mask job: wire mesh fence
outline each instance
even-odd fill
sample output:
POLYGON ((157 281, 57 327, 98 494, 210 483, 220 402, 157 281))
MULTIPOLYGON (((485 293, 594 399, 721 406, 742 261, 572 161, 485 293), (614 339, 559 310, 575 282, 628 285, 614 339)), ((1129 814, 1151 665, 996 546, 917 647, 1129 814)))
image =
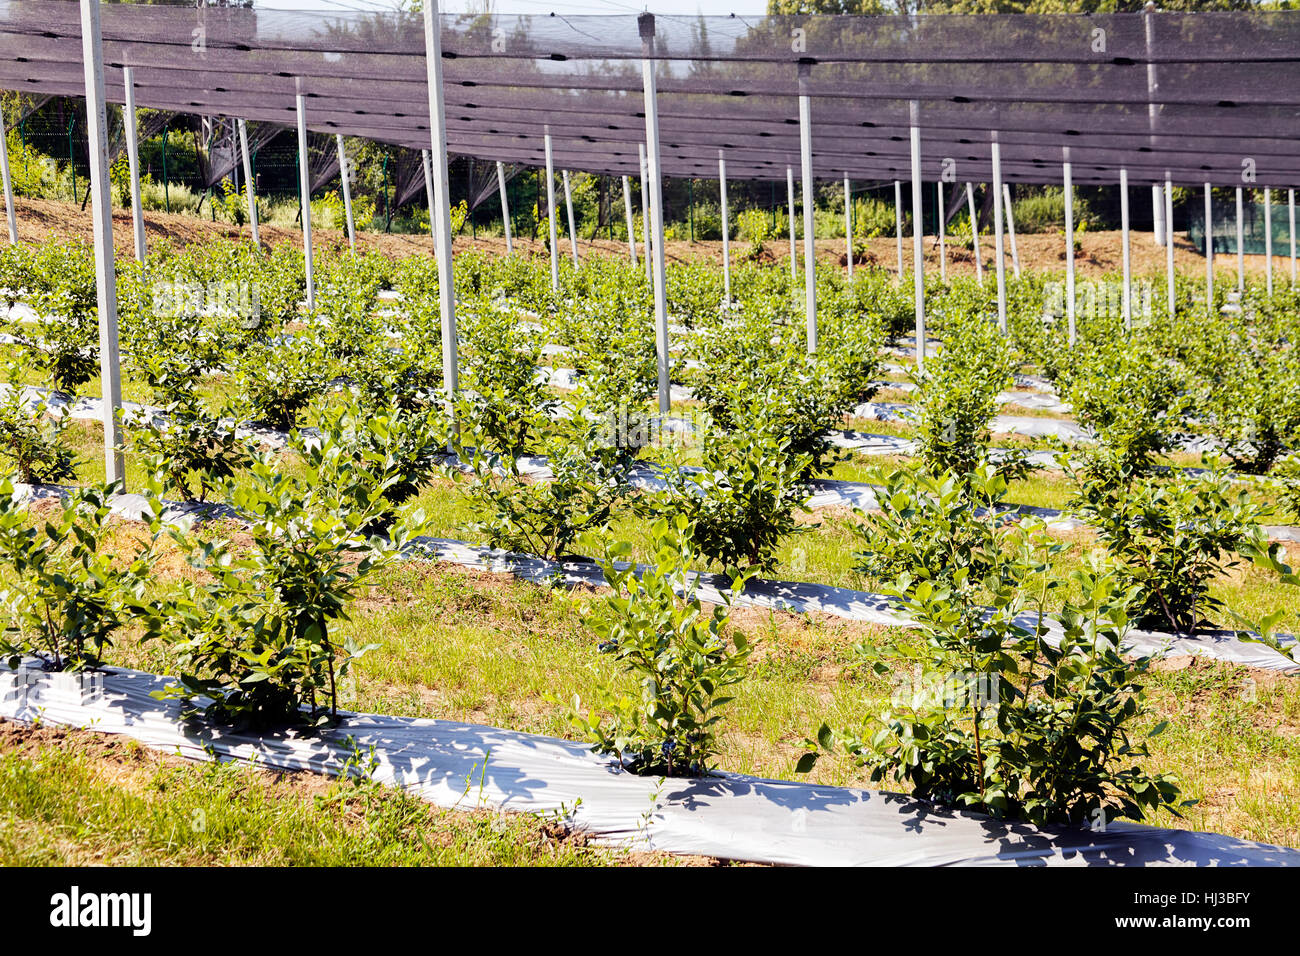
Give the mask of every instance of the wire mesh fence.
MULTIPOLYGON (((1242 218, 1242 252, 1248 255, 1267 255, 1266 222, 1271 218, 1272 250, 1274 255, 1289 255, 1292 238, 1287 192, 1282 189, 1274 198, 1271 217, 1266 217, 1265 203, 1261 202, 1244 202, 1242 218)), ((1227 203, 1213 201, 1212 206, 1212 247, 1216 254, 1236 254, 1238 246, 1236 208, 1235 202, 1227 203)), ((1205 255, 1205 210, 1192 204, 1189 210, 1188 238, 1201 254, 1205 255)))

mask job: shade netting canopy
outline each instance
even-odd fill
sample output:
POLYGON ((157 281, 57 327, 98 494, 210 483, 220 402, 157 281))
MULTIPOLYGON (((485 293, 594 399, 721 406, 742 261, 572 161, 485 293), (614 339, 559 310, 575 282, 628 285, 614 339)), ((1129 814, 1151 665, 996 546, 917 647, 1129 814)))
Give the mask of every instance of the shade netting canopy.
MULTIPOLYGON (((991 178, 990 142, 1000 143, 1002 177, 1011 182, 1056 183, 1068 158, 1075 183, 1114 183, 1122 166, 1131 182, 1295 186, 1300 176, 1300 12, 1173 14, 823 17, 441 16, 448 152, 517 164, 542 165, 544 133, 552 134, 556 166, 604 174, 639 174, 638 146, 645 138, 642 62, 654 61, 664 175, 714 177, 722 149, 731 178, 780 179, 799 162, 798 96, 811 97, 813 165, 817 177, 909 178, 909 126, 921 128, 922 178, 983 182, 991 178)), ((416 148, 429 148, 429 103, 421 16, 407 12, 298 12, 125 4, 102 8, 107 98, 123 103, 123 66, 133 67, 137 106, 291 126, 298 94, 305 96, 308 128, 416 148)), ((79 10, 72 0, 0 0, 0 87, 39 96, 84 96, 79 10)))

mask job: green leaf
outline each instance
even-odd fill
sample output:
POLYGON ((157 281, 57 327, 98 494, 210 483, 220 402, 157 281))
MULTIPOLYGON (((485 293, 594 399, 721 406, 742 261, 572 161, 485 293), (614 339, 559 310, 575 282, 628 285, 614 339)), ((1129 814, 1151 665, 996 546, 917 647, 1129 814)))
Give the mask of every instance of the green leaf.
POLYGON ((819 728, 817 734, 817 741, 824 751, 832 751, 834 743, 834 734, 830 727, 824 722, 819 728))

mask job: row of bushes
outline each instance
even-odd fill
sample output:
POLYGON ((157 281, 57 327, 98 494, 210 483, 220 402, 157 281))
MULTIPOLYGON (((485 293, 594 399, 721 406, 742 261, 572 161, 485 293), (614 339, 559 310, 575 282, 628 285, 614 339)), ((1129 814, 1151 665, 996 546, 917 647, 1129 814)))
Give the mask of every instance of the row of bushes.
POLYGON ((0 566, 4 571, 0 600, 8 621, 0 642, 12 668, 26 655, 43 654, 52 668, 78 670, 100 666, 120 632, 135 627, 145 640, 165 641, 178 669, 174 693, 213 719, 242 726, 276 726, 333 719, 337 714, 338 680, 366 649, 338 635, 349 604, 378 569, 391 560, 423 523, 418 513, 397 519, 402 479, 408 467, 368 436, 388 423, 373 417, 365 424, 337 422, 324 441, 298 443, 299 468, 291 473, 272 457, 256 456, 239 483, 223 483, 230 504, 240 517, 238 546, 226 526, 206 525, 199 530, 161 524, 162 501, 151 499, 153 521, 143 539, 131 525, 113 520, 109 504, 114 486, 91 486, 72 492, 55 516, 32 522, 16 503, 11 483, 0 484, 0 566), (169 542, 181 551, 194 573, 171 586, 159 585, 154 572, 169 542))
MULTIPOLYGON (((0 487, 0 558, 9 585, 0 595, 12 622, 3 639, 13 667, 22 655, 44 651, 56 667, 97 667, 123 629, 138 627, 145 639, 165 642, 178 678, 172 691, 194 715, 243 728, 332 723, 337 717, 338 683, 369 647, 339 635, 349 604, 420 525, 417 515, 396 522, 386 491, 402 483, 372 449, 360 455, 342 427, 320 442, 300 445, 306 466, 300 476, 261 460, 230 499, 244 521, 245 542, 159 526, 130 550, 131 530, 110 522, 106 488, 84 489, 43 527, 23 520, 7 484, 0 487), (168 538, 186 555, 195 575, 173 585, 158 586, 152 570, 168 538), (370 534, 378 520, 388 534, 370 534)), ((1141 713, 1141 671, 1117 652, 1131 597, 1103 567, 1085 572, 1083 597, 1051 611, 1045 597, 1063 585, 1043 581, 1044 555, 1060 545, 1046 537, 983 517, 969 502, 998 497, 1000 477, 983 469, 960 484, 919 477, 909 500, 906 479, 896 479, 880 522, 896 522, 909 510, 941 510, 964 547, 947 547, 948 564, 913 559, 899 576, 895 593, 926 636, 923 652, 910 643, 860 648, 864 663, 881 671, 915 659, 922 679, 898 705, 856 729, 822 729, 799 769, 810 769, 816 747, 843 748, 878 779, 893 776, 920 796, 1038 822, 1095 823, 1178 804, 1177 783, 1136 766, 1146 747, 1128 739, 1141 713), (926 689, 941 674, 960 674, 960 703, 926 689), (1061 624, 1065 640, 1048 643, 1047 622, 1061 624), (994 614, 983 614, 986 589, 996 593, 994 614)), ((651 531, 652 562, 639 573, 619 563, 631 546, 611 545, 604 554, 611 594, 586 614, 600 652, 612 656, 643 688, 638 700, 604 690, 593 713, 574 705, 573 722, 597 749, 644 773, 706 774, 721 747, 726 703, 746 676, 748 648, 722 606, 705 615, 689 572, 698 557, 688 518, 659 519, 651 531)), ((746 574, 737 574, 732 585, 743 590, 746 574)), ((910 517, 895 529, 905 538, 910 517)))
MULTIPOLYGON (((1168 466, 1167 457, 1187 437, 1186 416, 1192 400, 1140 340, 1084 346, 1059 379, 1080 423, 1090 431, 1095 441, 1064 449, 1058 456, 1073 489, 1065 510, 1095 530, 1123 587, 1132 591, 1131 617, 1141 627, 1190 634, 1214 624, 1235 623, 1235 612, 1211 597, 1212 585, 1240 563, 1270 553, 1262 522, 1276 510, 1258 491, 1289 490, 1285 476, 1252 484, 1229 470, 1242 460, 1207 453, 1200 471, 1168 466)), ((943 339, 941 350, 918 378, 918 460, 930 477, 955 476, 959 484, 992 459, 990 423, 996 411, 998 394, 1011 386, 1016 350, 986 319, 971 318, 943 339)), ((902 545, 892 530, 867 522, 862 571, 875 580, 890 581, 900 572, 894 553, 902 545)), ((1005 448, 996 467, 1004 482, 1025 476, 1029 468, 1024 452, 1005 448)), ((980 503, 993 512, 1007 509, 1000 498, 980 503)), ((880 496, 886 512, 891 508, 887 494, 880 496)))
MULTIPOLYGON (((475 303, 466 326, 467 393, 457 410, 457 434, 433 407, 429 388, 394 388, 405 373, 355 382, 358 408, 322 409, 320 440, 296 437, 301 474, 252 454, 237 483, 227 465, 209 468, 197 487, 222 491, 248 525, 248 544, 156 526, 130 562, 103 563, 104 540, 124 533, 107 519, 106 489, 86 490, 45 531, 33 527, 4 495, 3 559, 8 567, 9 654, 44 650, 60 666, 94 666, 128 625, 173 648, 183 698, 211 698, 210 718, 259 726, 332 719, 339 677, 366 648, 339 640, 338 623, 359 590, 421 525, 398 514, 449 444, 459 452, 465 483, 490 543, 560 557, 584 531, 603 537, 623 507, 653 518, 651 568, 637 576, 617 563, 631 548, 614 544, 603 552, 612 595, 589 617, 601 649, 642 681, 639 701, 608 694, 591 714, 575 708, 575 721, 596 747, 647 773, 702 773, 717 756, 727 699, 745 676, 747 649, 721 608, 706 616, 692 589, 690 569, 709 559, 732 572, 736 588, 768 563, 809 478, 831 462, 821 433, 869 392, 884 328, 864 322, 847 295, 826 310, 826 349, 809 359, 791 305, 761 294, 716 317, 700 303, 692 345, 710 371, 695 384, 712 426, 703 435, 702 472, 692 475, 672 455, 661 461, 670 488, 662 495, 631 495, 625 476, 642 447, 604 431, 610 409, 636 407, 634 385, 617 386, 617 366, 639 347, 622 326, 643 317, 634 284, 590 270, 571 279, 619 291, 569 324, 585 380, 566 416, 557 416, 533 374, 542 341, 493 303, 504 288, 482 267, 457 274, 458 292, 475 303), (162 541, 177 541, 200 576, 165 595, 149 593, 149 572, 162 541), (522 450, 547 453, 555 480, 532 483, 517 463, 522 450)), ((921 680, 913 695, 857 729, 822 729, 808 750, 843 749, 880 779, 892 776, 921 796, 1041 822, 1095 822, 1178 805, 1176 782, 1140 768, 1145 746, 1130 739, 1141 712, 1141 668, 1119 656, 1119 641, 1130 621, 1145 622, 1169 601, 1163 582, 1223 569, 1225 552, 1281 563, 1253 534, 1249 501, 1229 515, 1186 475, 1165 477, 1153 466, 1160 449, 1103 429, 1100 448, 1079 460, 1079 510, 1092 507, 1110 556, 1066 580, 1050 570, 1060 544, 1031 527, 998 519, 1007 478, 986 461, 989 417, 1015 363, 1004 340, 968 316, 921 379, 922 463, 883 477, 882 511, 863 518, 872 574, 885 579, 926 640, 861 650, 866 664, 882 671, 915 659, 921 680), (1147 573, 1165 560, 1141 535, 1180 535, 1175 551, 1213 533, 1185 562, 1147 573), (960 675, 961 704, 931 695, 932 678, 960 675), (1106 510, 1126 507, 1138 480, 1153 492, 1113 521, 1106 510), (1047 623, 1059 625, 1062 641, 1048 642, 1047 623)), ((374 311, 340 312, 321 335, 339 360, 376 355, 377 331, 353 337, 374 311)), ((431 308, 428 272, 404 277, 411 322, 431 308)), ((1206 594, 1192 586, 1188 618, 1169 618, 1176 629, 1199 624, 1206 594)), ((543 329, 563 307, 546 293, 538 296, 543 329)), ((158 371, 158 388, 180 378, 185 368, 158 371)), ((508 295, 537 295, 531 276, 508 295)), ((222 452, 173 471, 190 475, 222 452)), ((180 445, 206 448, 182 429, 180 445)))
MULTIPOLYGON (((1140 768, 1146 744, 1130 739, 1141 716, 1143 663, 1127 662, 1118 651, 1134 596, 1113 569, 1098 564, 1066 582, 1044 573, 1061 544, 1029 527, 1000 523, 987 506, 1003 494, 1005 479, 983 466, 960 480, 910 471, 891 476, 884 512, 872 518, 892 541, 916 541, 922 523, 938 548, 895 549, 899 573, 892 590, 925 639, 858 648, 864 665, 885 674, 913 662, 915 678, 883 712, 855 728, 822 728, 799 767, 809 770, 819 749, 844 750, 878 780, 893 777, 918 796, 1037 822, 1101 823, 1180 804, 1176 781, 1140 768), (1070 582, 1082 594, 1055 607, 1049 599, 1070 582), (1061 627, 1062 640, 1048 641, 1050 623, 1061 627)), ((133 532, 110 521, 105 488, 84 489, 43 527, 23 520, 8 485, 0 486, 0 557, 9 585, 0 595, 12 622, 4 638, 11 666, 35 650, 46 653, 54 665, 76 669, 99 665, 122 630, 136 626, 147 640, 165 641, 179 680, 170 693, 211 720, 243 727, 274 728, 293 723, 326 724, 336 719, 339 682, 369 647, 339 635, 349 604, 419 526, 418 515, 397 522, 387 492, 402 483, 368 442, 360 456, 347 428, 333 428, 325 441, 298 446, 306 467, 296 476, 264 459, 250 468, 250 481, 230 493, 247 535, 243 542, 158 525, 133 549, 122 548, 133 532), (185 553, 196 575, 173 586, 158 586, 151 572, 168 538, 185 553)), ((601 751, 644 774, 708 773, 722 744, 726 704, 746 677, 748 646, 722 606, 704 614, 689 571, 698 558, 691 521, 681 515, 657 521, 651 530, 652 561, 638 573, 618 560, 632 553, 626 543, 605 549, 605 570, 611 593, 586 614, 600 653, 614 657, 643 690, 636 700, 605 689, 592 712, 574 703, 574 724, 601 751)), ((732 579, 741 591, 747 574, 732 579)))

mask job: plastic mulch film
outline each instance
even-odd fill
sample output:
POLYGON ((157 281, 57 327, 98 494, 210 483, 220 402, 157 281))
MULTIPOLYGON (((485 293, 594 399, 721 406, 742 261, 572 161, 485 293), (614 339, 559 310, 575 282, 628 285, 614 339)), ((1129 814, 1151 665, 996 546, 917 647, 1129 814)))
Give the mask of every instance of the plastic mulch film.
POLYGON ((241 760, 267 769, 339 774, 358 748, 374 754, 376 781, 398 786, 437 805, 468 810, 479 806, 557 816, 605 845, 792 865, 1300 865, 1300 851, 1220 835, 1111 822, 1103 828, 1039 828, 937 807, 901 795, 726 774, 690 779, 634 776, 575 742, 460 722, 361 714, 344 716, 337 727, 317 733, 243 734, 181 719, 179 703, 152 697, 170 682, 153 674, 117 669, 86 675, 48 674, 31 661, 16 672, 0 667, 0 716, 14 720, 77 727, 131 737, 152 748, 198 760, 241 760))

